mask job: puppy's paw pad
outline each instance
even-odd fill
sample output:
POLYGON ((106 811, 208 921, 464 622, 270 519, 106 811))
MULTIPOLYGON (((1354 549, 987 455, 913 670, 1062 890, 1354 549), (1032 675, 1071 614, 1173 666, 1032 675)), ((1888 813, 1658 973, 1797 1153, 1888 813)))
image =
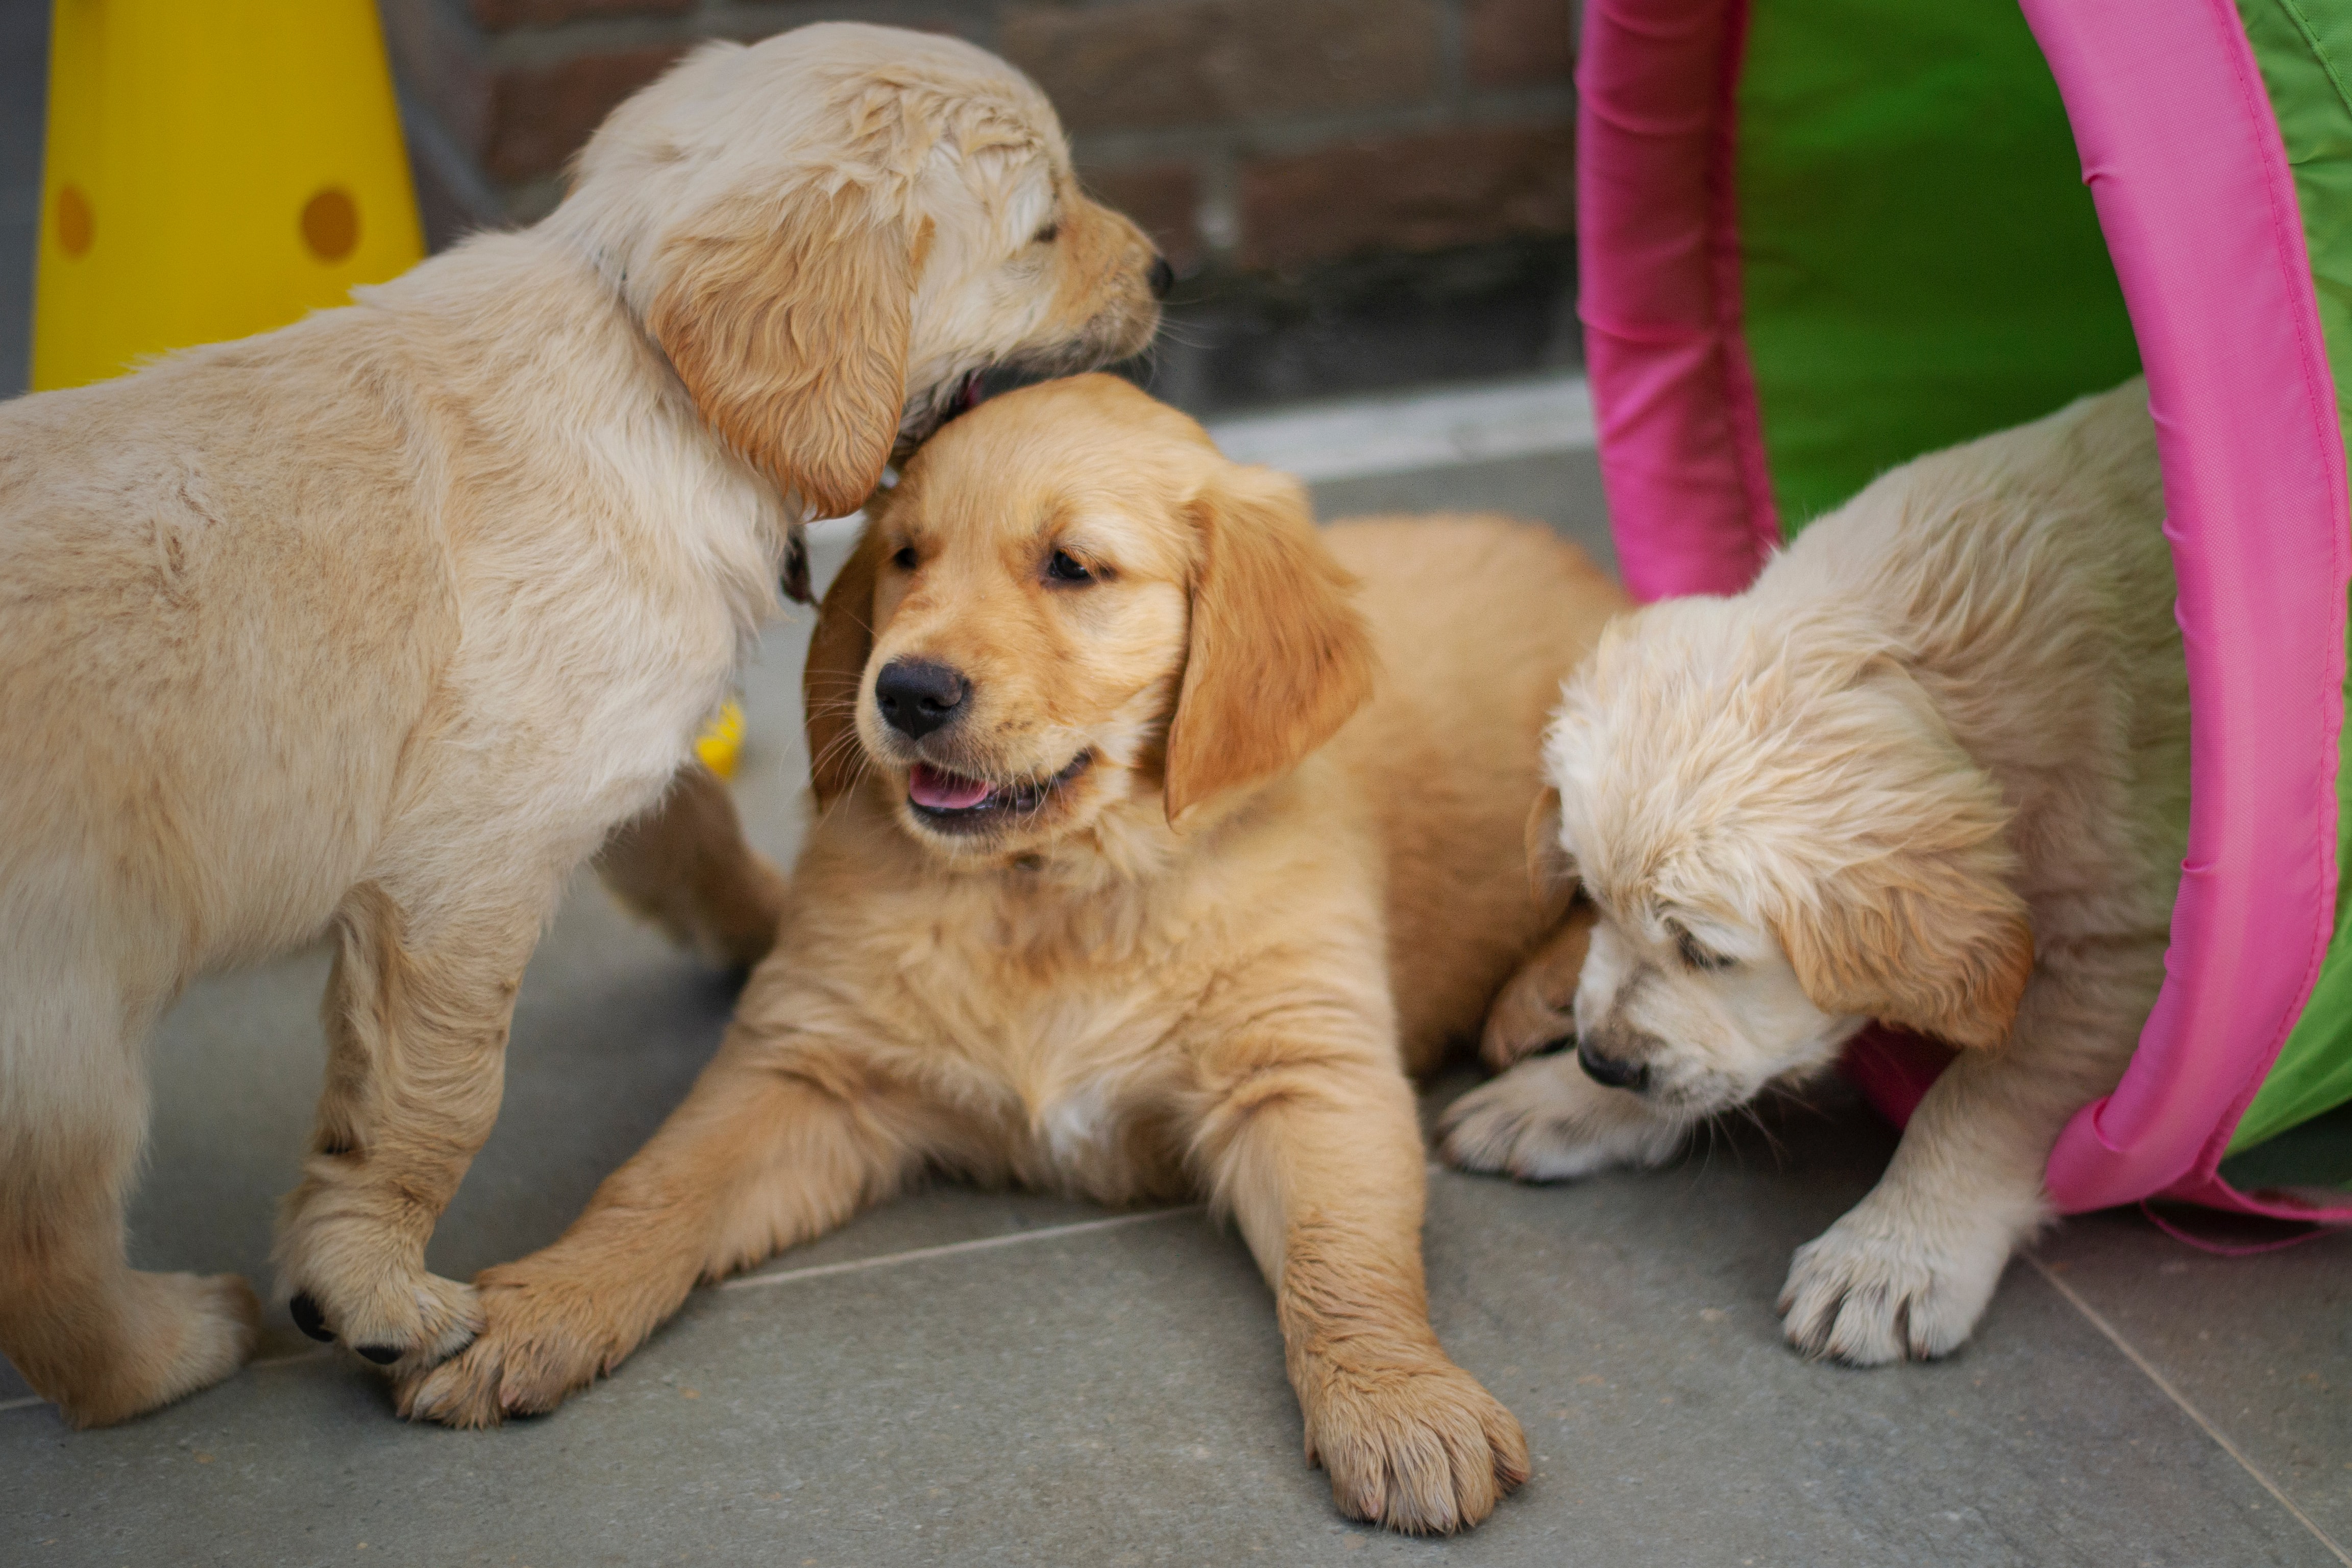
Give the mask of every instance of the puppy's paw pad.
POLYGON ((1861 1367, 1942 1357, 1964 1343, 1996 1288, 2011 1249, 2005 1237, 1971 1238, 1968 1243, 1937 1245, 1923 1238, 1852 1222, 1851 1216, 1798 1251, 1779 1304, 1788 1341, 1808 1355, 1861 1367))
POLYGON ((1528 1447, 1517 1420, 1474 1379, 1448 1363, 1423 1369, 1335 1374, 1326 1383, 1307 1426, 1308 1456, 1330 1475, 1335 1503, 1345 1514, 1412 1534, 1448 1533, 1482 1522, 1501 1497, 1523 1483, 1529 1474, 1528 1447))

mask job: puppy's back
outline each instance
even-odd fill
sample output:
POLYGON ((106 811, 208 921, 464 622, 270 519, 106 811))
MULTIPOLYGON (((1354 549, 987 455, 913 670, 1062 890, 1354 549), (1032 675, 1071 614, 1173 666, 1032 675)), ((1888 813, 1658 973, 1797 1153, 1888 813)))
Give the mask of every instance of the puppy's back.
POLYGON ((1582 552, 1544 527, 1489 515, 1342 521, 1326 531, 1333 553, 1362 584, 1359 600, 1381 661, 1372 700, 1332 742, 1330 751, 1370 809, 1387 854, 1391 967, 1408 1069, 1433 1068, 1445 1041, 1475 1032, 1493 994, 1559 912, 1527 865, 1528 825, 1540 789, 1538 743, 1565 674, 1591 650, 1606 620, 1632 607, 1630 599, 1582 552))

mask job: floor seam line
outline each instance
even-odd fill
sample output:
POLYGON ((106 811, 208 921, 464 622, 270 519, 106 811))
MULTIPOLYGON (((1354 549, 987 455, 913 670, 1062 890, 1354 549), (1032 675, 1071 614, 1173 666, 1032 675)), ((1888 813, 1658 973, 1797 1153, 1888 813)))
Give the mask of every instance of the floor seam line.
MULTIPOLYGON (((714 1289, 723 1290, 752 1289, 840 1275, 1127 1227, 1183 1215, 1202 1214, 1202 1205, 1191 1205, 1021 1231, 765 1275, 746 1276, 721 1281, 714 1289)), ((321 1349, 249 1362, 245 1371, 320 1359, 331 1352, 321 1349)), ((45 1398, 35 1395, 0 1402, 0 1414, 48 1404, 45 1398)))
POLYGON ((2284 1489, 2111 1324, 2039 1257, 2029 1254, 2026 1260, 2091 1324, 2290 1514, 2300 1524, 2347 1568, 2352 1568, 2352 1555, 2296 1504, 2284 1489))
POLYGON ((1201 1214, 1202 1205, 1192 1205, 1014 1232, 865 1258, 765 1274, 744 1276, 721 1281, 714 1288, 720 1290, 746 1289, 858 1272, 1115 1229, 1157 1221, 1176 1215, 1201 1214))

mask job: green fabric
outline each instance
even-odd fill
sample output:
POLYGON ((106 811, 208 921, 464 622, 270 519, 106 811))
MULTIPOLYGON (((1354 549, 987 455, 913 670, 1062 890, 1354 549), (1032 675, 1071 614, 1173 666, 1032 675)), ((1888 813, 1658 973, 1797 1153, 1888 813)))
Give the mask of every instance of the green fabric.
MULTIPOLYGON (((1775 500, 1789 536, 1886 468, 1923 452, 2032 418, 2134 374, 2138 356, 2055 87, 2017 7, 2004 0, 1755 0, 1737 107, 1739 138, 1735 167, 1745 321, 1775 500)), ((2237 0, 2292 165, 2342 418, 2352 389, 2352 0, 2237 0)), ((2247 1151, 2352 1100, 2352 723, 2339 773, 2338 925, 2309 1005, 2234 1135, 2224 1175, 2242 1185, 2351 1184, 2336 1157, 2337 1116, 2250 1156, 2247 1151)))
POLYGON ((1848 498, 1878 472, 1916 455, 2047 414, 2076 395, 2111 386, 2137 373, 2137 352, 2056 87, 2014 0, 1755 0, 1738 100, 1737 192, 1746 335, 1755 372, 1772 486, 1785 535, 1848 498))
MULTIPOLYGON (((2287 150, 2313 268, 2320 319, 2342 422, 2352 381, 2352 97, 2346 91, 2352 79, 2352 0, 2240 0, 2239 8, 2287 150)), ((2244 1151, 2352 1099, 2352 752, 2339 761, 2336 930, 2311 997, 2268 1078, 2234 1133, 2223 1176, 2243 1186, 2343 1180, 2324 1159, 2299 1177, 2281 1163, 2285 1152, 2266 1152, 2267 1163, 2240 1163, 2244 1151)), ((2352 724, 2343 738, 2352 746, 2352 724)))

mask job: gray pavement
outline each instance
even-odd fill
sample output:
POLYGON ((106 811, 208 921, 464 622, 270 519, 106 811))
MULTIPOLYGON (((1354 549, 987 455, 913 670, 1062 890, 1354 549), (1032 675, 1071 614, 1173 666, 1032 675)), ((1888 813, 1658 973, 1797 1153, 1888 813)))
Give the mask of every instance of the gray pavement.
MULTIPOLYGON (((478 1435, 402 1424, 372 1370, 299 1338, 277 1309, 260 1362, 220 1387, 119 1429, 73 1435, 0 1367, 0 1563, 1011 1564, 1454 1563, 1468 1564, 2328 1564, 2352 1532, 2352 1240, 2232 1259, 2182 1247, 2129 1212, 2073 1221, 2012 1269, 1973 1344, 1946 1363, 1860 1373, 1806 1364, 1783 1347, 1770 1307, 1790 1252, 1868 1188, 1893 1142, 1869 1113, 1833 1091, 1712 1137, 1671 1170, 1541 1189, 1434 1173, 1427 1241, 1433 1319, 1451 1352, 1518 1413, 1534 1442, 1536 1478, 1477 1532, 1443 1543, 1408 1542, 1341 1521, 1302 1449, 1269 1298, 1238 1238, 1192 1210, 1120 1216, 1065 1200, 940 1187, 887 1207, 728 1288, 707 1290, 615 1375, 550 1417, 478 1435)), ((458 1276, 552 1239, 600 1178, 653 1128, 715 1046, 731 998, 726 983, 627 919, 583 879, 531 966, 518 1008, 502 1119, 434 1242, 433 1265, 458 1276)), ((156 1040, 153 1155, 132 1215, 138 1264, 266 1275, 272 1205, 292 1181, 321 1066, 316 1007, 327 964, 315 952, 194 987, 156 1040)), ((1518 507, 1605 547, 1591 455, 1569 452, 1320 486, 1324 514, 1433 505, 1518 507)), ((738 791, 762 847, 785 856, 798 835, 797 667, 804 620, 776 627, 747 687, 753 742, 738 791)))

